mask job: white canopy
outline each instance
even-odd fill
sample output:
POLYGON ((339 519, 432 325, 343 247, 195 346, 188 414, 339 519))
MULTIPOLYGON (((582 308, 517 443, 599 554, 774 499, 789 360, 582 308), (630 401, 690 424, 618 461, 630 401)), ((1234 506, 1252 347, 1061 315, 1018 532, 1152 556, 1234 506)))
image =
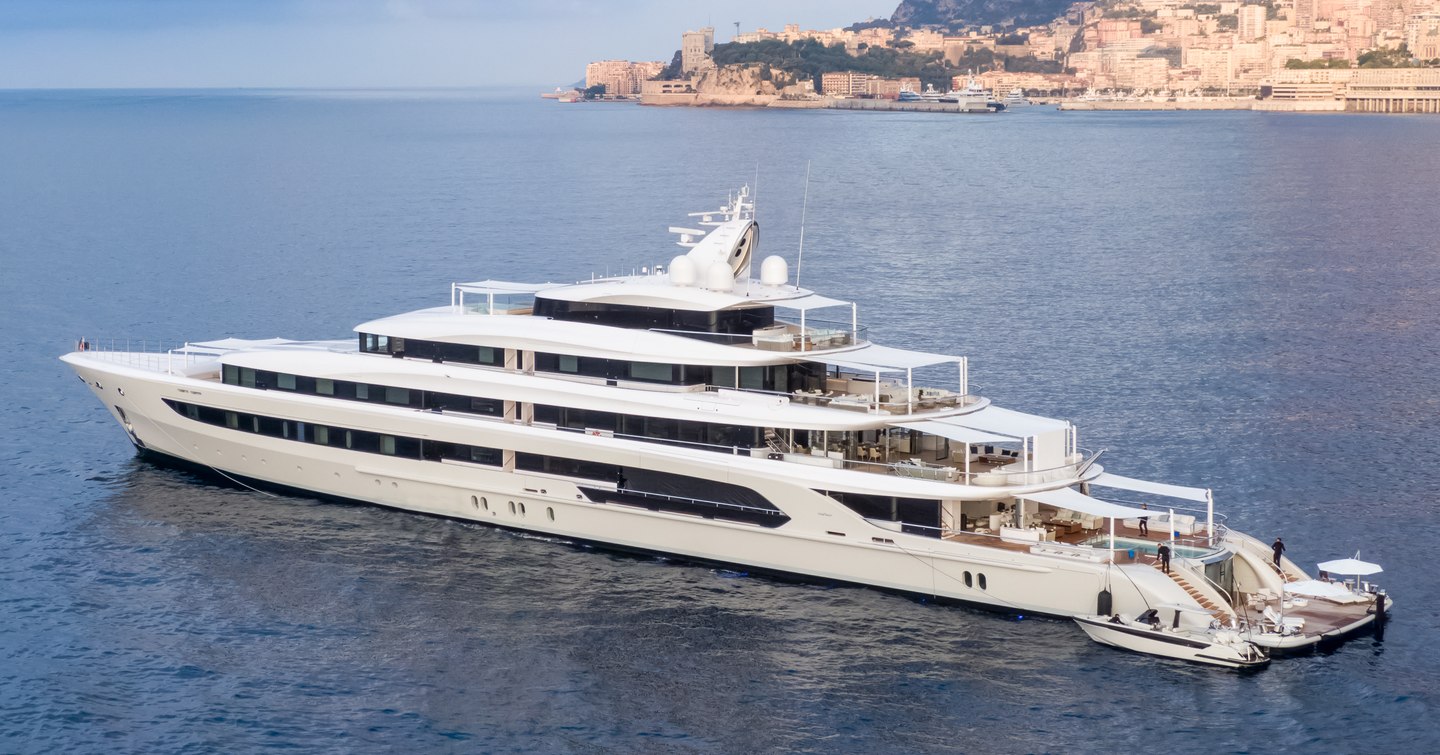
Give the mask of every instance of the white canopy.
POLYGON ((802 311, 839 306, 851 306, 851 302, 831 298, 815 294, 793 299, 769 301, 774 307, 802 311))
POLYGON ((510 295, 534 293, 547 289, 560 286, 565 284, 547 283, 539 284, 490 280, 476 282, 462 283, 455 284, 457 288, 467 293, 476 294, 510 295))
POLYGON ((1069 487, 1035 493, 1017 494, 1017 498, 1032 500, 1062 508, 1113 519, 1136 518, 1156 515, 1155 511, 1129 507, 1108 502, 1085 495, 1069 487))
POLYGON ((1350 590, 1343 585, 1319 580, 1304 580, 1283 584, 1283 590, 1287 593, 1315 597, 1340 597, 1351 594, 1350 590))
POLYGON ((1032 436, 1047 432, 1066 429, 1069 425, 1064 421, 1023 413, 998 407, 992 405, 971 413, 948 417, 938 420, 946 423, 1018 438, 1032 436))
POLYGON ((830 355, 814 355, 816 360, 827 364, 870 372, 885 372, 911 369, 944 363, 959 363, 963 360, 959 357, 924 352, 907 350, 873 344, 869 344, 860 348, 830 355))
POLYGON ((1384 571, 1380 565, 1353 558, 1344 558, 1320 563, 1316 566, 1321 570, 1335 574, 1365 576, 1384 571))
POLYGON ((889 427, 914 430, 969 444, 1006 442, 1016 440, 1013 438, 987 433, 977 430, 934 420, 927 420, 918 422, 898 423, 891 423, 889 427))
POLYGON ((1181 486, 1170 484, 1145 481, 1108 473, 1098 475, 1088 482, 1093 485, 1142 492, 1200 502, 1207 502, 1209 498, 1209 491, 1205 489, 1181 486))

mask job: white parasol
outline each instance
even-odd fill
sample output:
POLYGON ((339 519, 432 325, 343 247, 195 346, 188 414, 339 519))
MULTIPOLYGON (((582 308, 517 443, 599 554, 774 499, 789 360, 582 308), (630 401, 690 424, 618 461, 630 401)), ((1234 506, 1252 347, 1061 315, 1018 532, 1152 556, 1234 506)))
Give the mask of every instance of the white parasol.
POLYGON ((1360 560, 1356 558, 1343 558, 1317 564, 1318 569, 1330 573, 1345 575, 1366 576, 1383 571, 1382 567, 1376 564, 1360 560))

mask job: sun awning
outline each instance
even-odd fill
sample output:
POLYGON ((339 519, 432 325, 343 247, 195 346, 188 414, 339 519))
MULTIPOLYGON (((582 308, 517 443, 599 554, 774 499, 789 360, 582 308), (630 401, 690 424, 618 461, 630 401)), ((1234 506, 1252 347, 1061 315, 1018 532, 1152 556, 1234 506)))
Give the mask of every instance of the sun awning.
POLYGON ((1069 425, 1066 421, 1027 414, 993 406, 988 406, 976 412, 943 418, 943 422, 1017 438, 1034 436, 1042 433, 1067 429, 1069 425))
POLYGON ((1285 583, 1282 591, 1292 594, 1314 597, 1341 597, 1354 594, 1351 590, 1342 584, 1331 583, 1318 580, 1304 580, 1295 582, 1285 583))
POLYGON ((455 284, 457 288, 468 294, 505 295, 532 294, 550 288, 566 284, 546 283, 541 284, 488 280, 455 284))
POLYGON ((1062 508, 1103 517, 1118 519, 1156 516, 1156 511, 1123 506, 1087 496, 1069 487, 1035 493, 1026 493, 1015 496, 1027 500, 1032 500, 1062 508))
POLYGON ((860 348, 829 355, 814 355, 814 359, 826 364, 871 372, 884 372, 913 369, 932 365, 963 362, 962 358, 953 356, 907 350, 871 344, 860 348))
POLYGON ((1011 442, 1015 442, 1015 438, 992 434, 977 430, 934 420, 902 423, 890 423, 890 427, 913 430, 922 432, 969 444, 1011 442))
POLYGON ((849 306, 853 303, 814 294, 798 298, 786 300, 777 300, 766 302, 776 307, 780 308, 803 311, 815 309, 839 306, 849 306))
POLYGON ((1102 473, 1088 482, 1093 485, 1154 494, 1199 502, 1206 502, 1210 499, 1209 492, 1204 489, 1152 482, 1125 477, 1109 473, 1102 473))

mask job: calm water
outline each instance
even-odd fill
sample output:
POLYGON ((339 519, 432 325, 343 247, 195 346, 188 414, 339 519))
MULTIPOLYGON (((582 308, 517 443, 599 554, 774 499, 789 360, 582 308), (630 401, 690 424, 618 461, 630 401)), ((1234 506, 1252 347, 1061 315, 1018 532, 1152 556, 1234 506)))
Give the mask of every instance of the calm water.
POLYGON ((1440 118, 1021 112, 995 117, 564 106, 521 93, 0 93, 0 313, 9 347, 0 382, 0 751, 238 751, 291 746, 313 751, 1114 751, 1433 751, 1439 746, 1435 497, 1440 488, 1440 212, 1440 118), (1356 552, 1381 562, 1398 606, 1387 632, 1246 676, 1127 655, 1090 643, 1073 625, 929 605, 862 589, 799 586, 679 564, 619 556, 449 521, 229 488, 134 460, 123 433, 56 358, 77 338, 345 337, 362 320, 447 301, 449 282, 493 277, 560 281, 667 260, 676 250, 663 230, 758 174, 763 251, 795 257, 806 161, 812 166, 802 283, 857 301, 876 341, 972 355, 972 382, 1004 405, 1073 419, 1113 472, 1213 487, 1232 524, 1266 539, 1280 533, 1304 564, 1356 552))

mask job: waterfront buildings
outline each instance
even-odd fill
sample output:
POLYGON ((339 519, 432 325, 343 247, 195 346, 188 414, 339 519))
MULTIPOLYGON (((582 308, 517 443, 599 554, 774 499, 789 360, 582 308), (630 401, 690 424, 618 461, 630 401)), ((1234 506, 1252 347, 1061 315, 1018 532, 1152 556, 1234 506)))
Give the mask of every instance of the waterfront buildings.
POLYGON ((605 94, 624 96, 640 94, 642 83, 659 75, 665 66, 663 62, 655 61, 635 62, 623 60, 606 60, 589 63, 586 68, 585 81, 587 87, 605 85, 605 94))
POLYGON ((821 75, 821 93, 827 96, 838 97, 871 97, 889 99, 896 99, 902 89, 920 92, 921 84, 919 77, 905 77, 889 79, 870 74, 847 71, 826 73, 821 75))

